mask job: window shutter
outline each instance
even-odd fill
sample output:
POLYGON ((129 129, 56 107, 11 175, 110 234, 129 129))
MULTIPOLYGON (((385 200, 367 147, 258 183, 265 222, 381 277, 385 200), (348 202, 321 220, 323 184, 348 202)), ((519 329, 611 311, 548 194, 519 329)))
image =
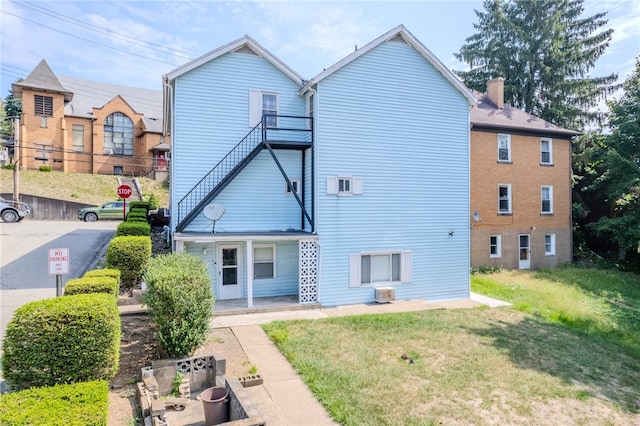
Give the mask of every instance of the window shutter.
POLYGON ((363 194, 363 178, 361 177, 353 177, 352 180, 353 185, 352 192, 355 195, 359 195, 363 194))
POLYGON ((361 287, 361 277, 360 275, 361 271, 360 254, 350 254, 350 287, 361 287))
POLYGON ((401 283, 407 283, 412 281, 412 251, 403 251, 402 256, 402 262, 401 283))
POLYGON ((337 195, 338 193, 338 181, 337 177, 327 177, 327 194, 332 195, 337 195))
POLYGON ((260 123, 262 116, 262 106, 261 91, 251 90, 249 92, 249 126, 254 127, 260 123))

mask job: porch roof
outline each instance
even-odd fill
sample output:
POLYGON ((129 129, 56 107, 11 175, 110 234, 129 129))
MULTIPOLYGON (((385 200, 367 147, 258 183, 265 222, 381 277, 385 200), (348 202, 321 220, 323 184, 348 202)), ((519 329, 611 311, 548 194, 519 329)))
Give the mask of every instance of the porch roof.
POLYGON ((262 232, 222 232, 210 233, 206 232, 192 233, 178 232, 173 235, 173 239, 177 241, 183 241, 199 243, 206 243, 218 241, 238 241, 243 240, 266 241, 291 240, 310 239, 318 239, 317 235, 310 232, 302 231, 266 231, 262 232))

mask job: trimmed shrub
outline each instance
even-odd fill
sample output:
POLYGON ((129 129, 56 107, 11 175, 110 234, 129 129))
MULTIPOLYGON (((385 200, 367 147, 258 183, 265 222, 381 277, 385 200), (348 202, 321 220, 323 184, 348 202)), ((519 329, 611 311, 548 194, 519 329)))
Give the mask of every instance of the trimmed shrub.
POLYGON ((145 220, 141 221, 137 220, 132 221, 127 218, 127 222, 123 222, 118 225, 116 232, 116 236, 150 236, 151 232, 151 227, 149 223, 145 220))
POLYGON ((18 390, 40 386, 45 386, 111 378, 116 374, 118 367, 121 331, 120 326, 120 318, 116 300, 112 295, 94 293, 47 299, 27 303, 15 311, 14 316, 7 326, 3 345, 2 364, 4 377, 13 389, 18 390))
POLYGON ((138 217, 145 217, 148 215, 148 211, 146 209, 140 208, 134 208, 129 210, 129 215, 135 216, 138 217))
POLYGON ((4 167, 5 169, 12 170, 15 168, 15 165, 11 163, 10 164, 6 164, 4 167))
POLYGON ((107 424, 108 418, 108 396, 109 390, 107 381, 100 380, 80 383, 33 388, 14 393, 8 393, 0 396, 0 424, 7 426, 29 425, 38 426, 103 426, 107 424))
POLYGON ((137 208, 143 208, 147 213, 149 209, 150 211, 150 203, 147 201, 131 201, 129 205, 130 207, 130 211, 131 211, 137 208))
POLYGON ((97 269, 88 271, 82 276, 86 278, 91 277, 111 277, 117 279, 118 285, 120 284, 120 280, 121 272, 117 269, 112 269, 107 268, 103 269, 97 269))
POLYGON ((147 201, 148 201, 149 205, 149 210, 154 210, 158 208, 159 206, 159 204, 157 196, 154 194, 150 194, 147 201))
POLYGON ((126 289, 134 288, 139 283, 147 263, 151 256, 152 249, 151 244, 151 240, 149 236, 116 236, 110 243, 107 252, 106 263, 108 268, 114 268, 120 270, 121 274, 121 286, 126 289))
POLYGON ((208 268, 204 261, 195 255, 171 253, 164 255, 157 256, 149 261, 144 277, 147 287, 147 291, 143 297, 148 308, 148 312, 156 324, 156 337, 162 348, 169 357, 179 357, 188 356, 204 342, 208 334, 210 320, 213 313, 214 300, 208 268))
POLYGON ((77 294, 100 293, 105 293, 110 294, 117 298, 119 294, 119 283, 116 278, 105 276, 100 277, 83 277, 69 280, 65 285, 64 294, 66 296, 77 294))
POLYGON ((38 170, 42 172, 51 172, 52 170, 52 166, 41 165, 38 170))

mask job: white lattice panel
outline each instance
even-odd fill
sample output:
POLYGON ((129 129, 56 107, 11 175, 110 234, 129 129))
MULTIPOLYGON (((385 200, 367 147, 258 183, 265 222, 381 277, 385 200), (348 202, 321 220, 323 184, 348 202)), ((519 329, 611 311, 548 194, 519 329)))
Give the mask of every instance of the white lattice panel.
POLYGON ((313 303, 317 303, 318 299, 318 266, 319 246, 312 240, 301 240, 299 243, 299 302, 302 304, 313 303))

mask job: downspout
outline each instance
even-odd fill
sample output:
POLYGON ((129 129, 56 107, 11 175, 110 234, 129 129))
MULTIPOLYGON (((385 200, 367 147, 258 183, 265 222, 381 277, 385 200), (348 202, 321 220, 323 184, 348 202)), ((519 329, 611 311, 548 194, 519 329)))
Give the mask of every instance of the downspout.
MULTIPOLYGON (((311 234, 317 234, 317 225, 318 215, 316 211, 316 200, 317 196, 316 189, 316 157, 315 153, 316 149, 315 137, 317 120, 313 117, 311 117, 311 128, 312 126, 311 139, 312 146, 311 153, 311 208, 313 220, 311 224, 311 234)), ((312 88, 307 89, 311 92, 315 103, 313 110, 316 118, 319 114, 317 106, 318 102, 317 91, 312 88)))

